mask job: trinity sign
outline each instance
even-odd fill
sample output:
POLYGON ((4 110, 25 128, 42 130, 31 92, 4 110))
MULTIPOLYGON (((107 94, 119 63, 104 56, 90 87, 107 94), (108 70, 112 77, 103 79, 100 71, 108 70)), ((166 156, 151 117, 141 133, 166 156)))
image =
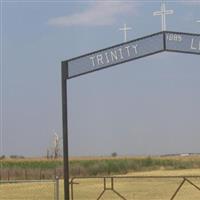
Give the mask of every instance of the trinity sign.
POLYGON ((71 78, 88 73, 108 67, 136 59, 154 54, 165 51, 178 52, 187 53, 198 54, 200 55, 200 34, 193 34, 172 32, 164 31, 165 32, 160 32, 152 35, 141 38, 117 45, 109 48, 104 49, 85 55, 65 61, 68 63, 68 79, 71 78))

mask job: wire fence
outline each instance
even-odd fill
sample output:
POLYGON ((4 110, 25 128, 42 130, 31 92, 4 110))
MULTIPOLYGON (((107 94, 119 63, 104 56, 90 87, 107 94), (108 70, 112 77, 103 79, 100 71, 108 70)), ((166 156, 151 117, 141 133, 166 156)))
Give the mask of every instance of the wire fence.
POLYGON ((9 181, 10 180, 48 180, 46 179, 51 180, 55 177, 59 177, 62 178, 63 176, 63 168, 61 167, 57 168, 49 169, 42 169, 38 168, 34 169, 30 169, 12 168, 1 168, 0 171, 0 181, 3 180, 3 181, 5 180, 9 181))
MULTIPOLYGON (((75 177, 70 180, 70 200, 141 200, 196 200, 200 199, 200 176, 108 176, 104 177, 75 177)), ((64 188, 63 179, 56 178, 51 180, 20 180, 0 181, 0 199, 3 200, 64 200, 64 188)))

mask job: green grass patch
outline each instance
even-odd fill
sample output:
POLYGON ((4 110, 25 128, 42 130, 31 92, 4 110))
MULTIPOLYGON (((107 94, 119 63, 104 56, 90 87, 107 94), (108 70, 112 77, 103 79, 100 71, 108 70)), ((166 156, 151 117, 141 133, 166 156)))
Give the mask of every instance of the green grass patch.
MULTIPOLYGON (((195 169, 200 168, 200 157, 196 156, 197 157, 189 157, 148 157, 126 158, 104 158, 98 159, 100 158, 73 160, 70 161, 70 176, 92 176, 105 175, 126 174, 132 172, 149 171, 161 169, 175 170, 182 169, 195 169)), ((58 172, 62 175, 63 160, 59 160, 33 159, 18 159, 20 160, 14 159, 6 159, 1 161, 3 170, 9 170, 13 170, 17 169, 19 171, 16 173, 20 173, 20 169, 22 170, 22 174, 24 174, 24 170, 35 170, 40 169, 45 176, 45 171, 58 169, 62 172, 58 172)), ((6 171, 3 173, 7 173, 6 171)))

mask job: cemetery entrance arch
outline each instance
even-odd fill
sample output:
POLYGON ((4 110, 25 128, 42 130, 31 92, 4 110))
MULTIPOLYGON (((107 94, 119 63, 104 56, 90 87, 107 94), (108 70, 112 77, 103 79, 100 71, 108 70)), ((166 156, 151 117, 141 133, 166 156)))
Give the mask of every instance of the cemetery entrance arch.
POLYGON ((174 52, 192 54, 200 55, 200 34, 185 33, 179 32, 175 32, 164 31, 150 35, 127 42, 110 47, 68 60, 62 62, 62 106, 63 128, 63 146, 64 168, 64 186, 65 200, 70 200, 69 189, 69 169, 68 146, 68 127, 67 104, 67 83, 70 79, 110 67, 127 62, 144 57, 167 51, 170 52, 174 52))

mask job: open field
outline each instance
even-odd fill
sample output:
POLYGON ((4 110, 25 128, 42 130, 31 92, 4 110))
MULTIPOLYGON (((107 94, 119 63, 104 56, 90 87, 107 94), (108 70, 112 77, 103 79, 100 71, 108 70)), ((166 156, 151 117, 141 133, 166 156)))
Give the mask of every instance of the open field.
MULTIPOLYGON (((95 200, 102 193, 104 186, 104 178, 101 176, 114 176, 113 183, 113 188, 117 193, 107 189, 101 199, 108 200, 116 200, 121 199, 116 194, 122 195, 125 199, 130 200, 136 199, 141 200, 169 200, 184 179, 182 178, 138 178, 135 176, 200 176, 200 156, 174 157, 171 157, 95 157, 74 158, 70 160, 70 176, 73 177, 75 176, 73 188, 74 200, 95 200), (90 178, 80 178, 88 175, 90 178), (126 176, 133 176, 130 178, 126 176)), ((3 183, 0 184, 0 199, 5 200, 54 200, 55 194, 55 182, 53 180, 56 175, 60 176, 59 189, 60 199, 63 199, 63 171, 62 167, 63 163, 61 159, 55 160, 50 160, 38 158, 36 159, 30 158, 32 159, 7 159, 1 160, 1 180, 7 180, 6 175, 9 175, 9 179, 16 179, 14 180, 26 179, 30 180, 49 179, 49 182, 38 181, 34 182, 3 183)), ((191 178, 187 178, 192 184, 186 181, 180 191, 174 199, 181 200, 200 200, 200 192, 197 187, 200 187, 200 178, 191 178)), ((111 182, 112 178, 106 178, 106 188, 110 188, 112 186, 111 182)))
MULTIPOLYGON (((170 157, 114 157, 90 157, 76 158, 70 159, 70 176, 83 176, 116 175, 125 175, 132 172, 140 172, 163 169, 167 170, 188 169, 200 169, 200 156, 188 156, 184 157, 180 156, 174 156, 170 157)), ((7 159, 1 160, 0 180, 10 180, 14 179, 18 180, 47 179, 51 179, 56 176, 63 177, 63 164, 62 159, 54 160, 50 160, 38 158, 36 159, 30 158, 32 159, 7 159)))
MULTIPOLYGON (((180 184, 184 180, 181 178, 161 178, 157 179, 153 178, 133 178, 139 176, 200 176, 200 169, 193 169, 191 170, 158 170, 147 172, 136 172, 128 174, 125 176, 118 176, 121 178, 114 178, 114 189, 128 200, 169 200, 180 184), (132 176, 132 178, 126 178, 126 176, 132 176)), ((39 182, 37 183, 24 183, 2 184, 0 186, 0 198, 4 200, 36 200, 54 199, 54 183, 45 183, 39 182)), ((97 198, 103 190, 103 178, 94 177, 96 178, 78 178, 73 181, 78 184, 74 185, 74 200, 93 200, 97 198)), ((196 188, 187 182, 185 183, 176 197, 175 200, 196 200, 200 199, 200 191, 196 188)), ((118 200, 120 199, 116 194, 109 190, 107 190, 101 199, 108 200, 118 200)), ((200 187, 200 178, 187 178, 197 186, 200 187)), ((63 182, 64 181, 60 180, 60 199, 63 199, 63 182)), ((111 179, 107 177, 106 182, 107 187, 111 187, 111 179)))

